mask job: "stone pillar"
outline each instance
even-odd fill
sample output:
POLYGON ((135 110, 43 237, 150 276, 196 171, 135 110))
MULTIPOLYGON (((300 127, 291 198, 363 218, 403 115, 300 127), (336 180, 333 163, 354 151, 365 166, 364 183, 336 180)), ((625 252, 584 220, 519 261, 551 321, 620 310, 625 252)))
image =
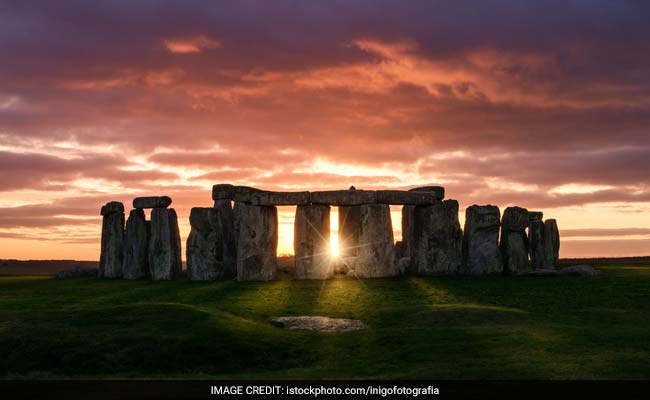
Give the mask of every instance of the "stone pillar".
POLYGON ((126 229, 124 247, 123 275, 125 279, 139 279, 147 277, 149 273, 148 258, 148 248, 150 232, 150 223, 146 221, 143 209, 132 209, 130 213, 129 217, 126 223, 126 229))
POLYGON ((154 208, 151 213, 151 231, 148 252, 150 275, 152 280, 166 280, 177 279, 180 275, 182 270, 181 255, 181 245, 176 211, 172 208, 154 208))
POLYGON ((214 208, 191 208, 190 218, 191 231, 188 237, 186 248, 187 271, 188 279, 195 281, 204 281, 221 279, 230 275, 226 269, 224 260, 225 244, 222 227, 219 218, 219 211, 214 208))
POLYGON ((466 209, 466 218, 463 239, 463 261, 461 266, 460 273, 466 275, 500 274, 503 270, 503 265, 498 243, 499 239, 500 217, 500 212, 498 207, 490 205, 483 206, 473 205, 466 209))
POLYGON ((355 257, 358 255, 359 247, 360 214, 360 206, 340 206, 338 209, 338 231, 339 253, 341 257, 355 257))
POLYGON ((298 205, 296 209, 294 228, 294 246, 295 262, 294 277, 297 279, 325 279, 329 277, 333 274, 331 262, 330 233, 330 206, 324 205, 314 204, 312 205, 298 205))
POLYGON ((124 228, 125 220, 123 203, 118 202, 109 202, 101 208, 102 222, 101 249, 98 276, 105 278, 121 278, 123 275, 123 255, 124 228))
POLYGON ((276 257, 278 240, 278 219, 277 208, 273 206, 258 206, 236 202, 236 217, 239 231, 237 253, 237 280, 242 281, 260 281, 276 279, 277 274, 277 261, 276 257))
POLYGON ((426 206, 415 206, 414 211, 414 226, 411 253, 411 272, 418 275, 453 275, 457 273, 461 264, 462 232, 458 217, 458 202, 455 200, 437 201, 434 205, 426 206))
MULTIPOLYGON (((338 211, 338 237, 339 253, 340 257, 356 257, 358 254, 360 219, 360 206, 339 206, 338 211)), ((356 190, 355 186, 350 186, 348 190, 353 191, 356 190)))
POLYGON ((360 206, 360 215, 359 248, 357 259, 354 265, 354 274, 359 277, 379 277, 394 276, 399 274, 399 270, 395 259, 392 226, 390 214, 390 206, 382 204, 370 204, 360 206))
POLYGON ((544 232, 543 213, 536 211, 529 211, 529 218, 528 232, 529 244, 529 252, 531 264, 533 270, 544 269, 545 265, 544 254, 544 232))
POLYGON ((519 207, 509 207, 505 209, 502 220, 500 246, 504 267, 504 272, 508 274, 519 274, 529 272, 531 269, 528 257, 528 238, 526 232, 529 218, 527 209, 519 207))
MULTIPOLYGON (((406 205, 402 207, 401 229, 402 228, 402 241, 403 254, 400 255, 405 258, 410 258, 413 262, 413 248, 415 241, 415 227, 414 225, 415 205, 406 205)), ((443 187, 439 186, 425 186, 423 187, 417 187, 409 190, 409 192, 421 192, 434 193, 437 200, 444 200, 445 191, 443 187)))
POLYGON ((236 223, 235 212, 232 207, 230 200, 217 200, 215 204, 214 208, 218 210, 218 217, 222 231, 224 243, 224 253, 223 258, 225 271, 227 276, 235 277, 237 273, 236 255, 237 251, 238 228, 235 227, 236 223))
POLYGON ((555 219, 547 219, 544 223, 544 250, 545 268, 556 268, 559 260, 560 238, 557 223, 555 219))

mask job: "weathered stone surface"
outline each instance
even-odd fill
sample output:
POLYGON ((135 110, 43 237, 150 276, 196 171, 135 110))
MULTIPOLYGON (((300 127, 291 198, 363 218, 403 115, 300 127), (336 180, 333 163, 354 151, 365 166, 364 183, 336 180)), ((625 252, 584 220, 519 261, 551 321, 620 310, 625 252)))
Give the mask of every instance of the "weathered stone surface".
POLYGON ((462 256, 463 260, 459 273, 466 275, 499 274, 503 272, 503 265, 498 243, 499 238, 500 218, 500 212, 498 207, 490 205, 482 206, 474 205, 467 208, 465 226, 462 247, 462 256))
POLYGON ((323 204, 337 206, 352 206, 368 204, 377 204, 377 196, 375 191, 357 190, 338 190, 336 191, 318 191, 310 193, 310 199, 313 204, 323 204))
POLYGON ((280 317, 273 320, 274 323, 282 327, 289 329, 299 329, 324 332, 342 332, 366 329, 367 327, 364 323, 358 320, 325 317, 319 316, 291 316, 289 317, 280 317))
POLYGON ((421 192, 427 192, 434 193, 436 197, 436 200, 443 200, 445 196, 445 191, 444 187, 438 186, 425 186, 423 187, 418 187, 410 189, 408 190, 410 191, 421 192))
POLYGON ((226 277, 236 277, 237 273, 236 255, 237 251, 238 228, 235 227, 236 220, 235 213, 230 200, 222 200, 217 202, 216 200, 214 208, 218 210, 218 218, 222 231, 224 243, 224 249, 223 258, 225 274, 226 277))
POLYGON ((414 217, 413 242, 411 250, 411 273, 419 275, 452 275, 458 272, 462 260, 461 256, 462 234, 458 217, 458 202, 454 199, 444 201, 437 201, 434 205, 426 206, 417 206, 414 210, 414 217))
POLYGON ((602 272, 588 265, 578 265, 576 266, 572 266, 564 268, 558 270, 558 274, 561 276, 598 276, 602 272))
POLYGON ((544 266, 548 268, 555 268, 559 260, 560 237, 556 219, 549 219, 544 222, 544 266))
POLYGON ((75 267, 67 269, 57 272, 56 277, 57 279, 61 279, 81 277, 94 277, 98 275, 98 268, 87 268, 75 267))
POLYGON ((225 240, 224 242, 223 231, 219 216, 219 210, 215 208, 202 208, 194 207, 190 213, 190 219, 191 231, 188 237, 186 248, 187 271, 188 279, 195 281, 204 281, 220 279, 229 276, 224 261, 225 240))
POLYGON ((152 196, 148 197, 138 197, 133 200, 133 207, 137 209, 164 208, 167 208, 172 203, 172 199, 167 196, 152 196))
POLYGON ((360 217, 360 206, 342 206, 338 208, 338 238, 339 252, 340 256, 349 256, 354 257, 358 255, 359 245, 360 217))
POLYGON ((148 259, 148 249, 150 230, 150 223, 146 221, 143 209, 135 209, 130 211, 129 217, 126 223, 124 246, 123 275, 124 279, 139 279, 147 277, 149 272, 148 259))
POLYGON ((325 279, 331 276, 333 273, 331 266, 330 245, 330 207, 326 205, 298 205, 296 209, 294 228, 294 246, 295 262, 294 277, 297 279, 325 279))
POLYGON ((124 237, 124 231, 125 217, 123 212, 115 211, 123 208, 123 203, 111 202, 102 207, 103 218, 102 223, 101 250, 98 276, 105 278, 121 278, 123 274, 122 263, 123 265, 124 237), (104 213, 108 208, 112 211, 104 213))
POLYGON ((252 195, 263 192, 259 189, 254 188, 245 186, 234 186, 232 189, 232 200, 238 202, 246 203, 250 204, 252 201, 252 195))
POLYGON ((267 280, 275 279, 277 274, 277 262, 276 258, 278 239, 278 217, 276 208, 268 206, 256 206, 248 204, 236 205, 239 231, 237 254, 237 277, 238 281, 267 280))
POLYGON ((427 192, 392 190, 376 190, 377 203, 381 204, 404 205, 428 205, 432 204, 438 199, 438 195, 433 192, 427 192))
POLYGON ((535 212, 529 212, 528 240, 529 238, 529 253, 531 264, 533 270, 545 268, 544 249, 544 224, 542 220, 543 216, 542 212, 533 211, 535 212))
POLYGON ((395 259, 392 226, 390 215, 390 209, 388 205, 374 204, 360 206, 359 249, 354 271, 354 275, 358 277, 379 277, 394 276, 399 274, 399 270, 395 259))
POLYGON ((251 204, 255 205, 266 206, 296 205, 301 205, 310 204, 310 193, 306 191, 300 192, 280 192, 265 191, 257 193, 251 193, 251 204))
POLYGON ((173 208, 154 208, 151 213, 150 234, 150 239, 148 249, 148 259, 151 279, 155 281, 177 279, 180 275, 182 270, 181 257, 181 244, 176 213, 173 208))
POLYGON ((595 269, 588 265, 579 265, 575 266, 572 266, 560 269, 543 268, 532 271, 526 275, 533 276, 546 276, 550 277, 571 276, 587 276, 587 277, 600 275, 601 271, 595 269))
POLYGON ((403 252, 402 257, 412 257, 412 248, 415 240, 414 233, 415 226, 414 222, 415 210, 415 206, 410 205, 406 205, 402 207, 401 222, 402 234, 403 252))
POLYGON ((214 184, 212 190, 212 197, 214 201, 223 200, 232 200, 233 196, 234 188, 235 186, 231 184, 214 184))
POLYGON ((526 231, 529 221, 528 212, 525 208, 517 207, 507 207, 504 212, 502 222, 500 245, 504 268, 504 272, 508 274, 520 274, 530 272, 531 269, 528 257, 528 239, 526 231))
POLYGON ((124 207, 123 203, 114 201, 111 201, 102 206, 99 214, 103 216, 115 213, 124 213, 124 207))

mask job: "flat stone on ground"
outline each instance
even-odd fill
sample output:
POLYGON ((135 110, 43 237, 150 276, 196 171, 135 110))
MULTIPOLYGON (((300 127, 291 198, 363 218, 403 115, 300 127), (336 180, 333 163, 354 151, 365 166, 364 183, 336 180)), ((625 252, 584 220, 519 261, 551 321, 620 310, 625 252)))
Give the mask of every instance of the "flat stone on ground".
POLYGON ((361 330, 368 328, 362 321, 350 319, 334 318, 319 316, 290 316, 288 317, 280 317, 273 320, 274 323, 288 329, 298 329, 325 332, 343 332, 361 330))

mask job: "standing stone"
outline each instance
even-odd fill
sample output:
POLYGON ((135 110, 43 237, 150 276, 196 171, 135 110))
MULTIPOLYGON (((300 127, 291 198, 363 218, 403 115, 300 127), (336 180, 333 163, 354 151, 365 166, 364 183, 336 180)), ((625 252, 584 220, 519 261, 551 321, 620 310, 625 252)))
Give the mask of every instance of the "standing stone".
POLYGON ((191 208, 190 218, 191 231, 188 237, 186 248, 187 274, 189 279, 195 281, 204 281, 221 279, 227 275, 224 263, 224 254, 225 244, 223 236, 223 231, 218 217, 219 211, 214 208, 191 208))
POLYGON ((463 250, 462 256, 463 260, 461 267, 460 273, 466 275, 499 274, 503 271, 503 265, 498 243, 499 239, 500 217, 500 212, 498 207, 490 205, 482 206, 474 205, 467 208, 465 226, 462 246, 463 250))
POLYGON ((461 249, 462 243, 462 233, 458 217, 458 210, 459 206, 457 200, 447 200, 445 201, 437 201, 434 205, 426 206, 416 206, 414 212, 414 230, 412 246, 411 272, 420 275, 453 275, 457 273, 460 267, 462 259, 461 249))
POLYGON ((237 280, 242 281, 259 281, 275 279, 277 274, 277 261, 276 257, 278 240, 278 219, 277 208, 273 206, 258 206, 242 203, 239 207, 236 203, 239 234, 237 252, 237 280))
MULTIPOLYGON (((342 257, 356 257, 358 253, 360 222, 360 206, 340 206, 338 209, 338 239, 339 255, 342 257)), ((355 186, 350 186, 349 190, 352 191, 356 190, 355 186)))
POLYGON ((389 206, 380 204, 370 204, 360 206, 360 216, 359 247, 354 274, 359 277, 379 277, 394 276, 399 274, 398 266, 395 259, 393 237, 392 225, 389 206))
POLYGON ((217 214, 222 231, 224 243, 224 250, 223 259, 226 276, 235 277, 237 273, 236 259, 238 231, 235 227, 236 220, 234 211, 229 200, 217 200, 215 204, 214 208, 218 210, 218 214, 217 214))
MULTIPOLYGON (((402 232, 402 240, 404 248, 404 257, 412 257, 412 245, 414 242, 414 215, 416 206, 410 205, 406 205, 402 207, 402 216, 401 220, 402 232)), ((412 192, 426 192, 435 194, 437 200, 443 200, 445 191, 444 188, 440 186, 426 186, 424 187, 418 187, 408 190, 412 192)))
POLYGON ((342 206, 338 208, 338 234, 339 252, 340 256, 349 257, 354 257, 358 256, 359 244, 360 216, 360 206, 342 206))
POLYGON ((545 267, 544 251, 544 233, 543 212, 529 211, 529 218, 528 235, 529 241, 529 252, 532 268, 533 270, 542 269, 545 267))
POLYGON ((557 265, 559 260, 560 238, 557 223, 555 219, 547 219, 544 223, 544 250, 545 268, 555 268, 557 265))
POLYGON ((152 280, 166 280, 177 279, 180 275, 182 270, 181 255, 181 244, 176 213, 173 208, 154 208, 151 213, 151 229, 148 253, 150 276, 152 280))
POLYGON ((149 272, 148 259, 148 246, 150 231, 150 223, 146 221, 143 209, 132 209, 126 224, 124 247, 123 275, 125 279, 139 279, 147 277, 149 272))
POLYGON ((504 272, 508 274, 520 274, 530 272, 531 269, 528 257, 528 238, 526 232, 529 218, 527 209, 519 207, 509 207, 505 209, 502 220, 500 246, 504 267, 504 272))
POLYGON ((125 219, 123 204, 118 202, 109 202, 101 208, 102 222, 101 249, 98 276, 105 278, 121 278, 123 275, 123 252, 124 230, 125 219))
POLYGON ((296 209, 294 228, 294 244, 295 264, 294 277, 297 279, 325 279, 331 276, 333 272, 331 267, 330 246, 330 207, 326 205, 298 205, 296 209))

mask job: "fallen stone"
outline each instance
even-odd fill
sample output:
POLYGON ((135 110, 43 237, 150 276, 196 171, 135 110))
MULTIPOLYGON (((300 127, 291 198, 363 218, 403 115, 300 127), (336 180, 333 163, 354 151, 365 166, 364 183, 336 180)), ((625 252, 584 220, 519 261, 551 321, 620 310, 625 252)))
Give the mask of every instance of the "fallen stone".
POLYGON ((482 206, 474 205, 467 208, 465 226, 462 245, 462 253, 463 261, 459 272, 464 275, 500 274, 503 270, 503 265, 498 243, 500 226, 500 212, 498 207, 490 205, 482 206))
POLYGON ((500 247, 504 268, 504 273, 511 274, 520 274, 530 272, 531 268, 528 257, 528 239, 526 229, 529 223, 528 211, 524 208, 518 207, 509 207, 505 209, 502 220, 500 247))
POLYGON ((181 245, 176 212, 173 208, 154 208, 151 213, 150 232, 150 239, 148 249, 148 259, 151 279, 155 281, 177 279, 180 275, 182 270, 181 257, 181 245))
POLYGON ((554 277, 559 275, 558 271, 554 269, 538 269, 536 270, 530 271, 526 273, 526 275, 531 276, 550 276, 554 277))
POLYGON ((312 204, 323 204, 335 206, 353 206, 369 204, 377 204, 377 196, 375 191, 357 190, 339 190, 337 191, 318 191, 310 193, 310 199, 312 204))
POLYGON ((305 205, 310 204, 310 193, 306 191, 300 192, 281 192, 263 191, 265 192, 253 193, 250 195, 251 199, 251 204, 255 205, 266 206, 297 205, 305 205))
POLYGON ((277 261, 276 257, 278 240, 278 217, 276 208, 268 206, 256 206, 248 204, 242 204, 239 208, 237 214, 239 232, 237 254, 237 280, 242 281, 262 281, 275 279, 277 275, 277 261))
POLYGON ((413 241, 411 249, 411 273, 419 275, 453 275, 457 273, 460 267, 462 259, 461 249, 462 243, 462 233, 458 217, 458 202, 455 200, 437 201, 434 205, 426 206, 417 206, 414 210, 414 218, 413 241))
POLYGON ((122 203, 111 202, 102 207, 103 216, 102 221, 101 249, 98 277, 102 278, 121 278, 123 274, 124 231, 125 219, 124 213, 115 210, 123 209, 122 203), (108 212, 104 213, 105 209, 108 212))
POLYGON ((280 317, 273 320, 273 323, 288 329, 297 329, 324 332, 344 332, 367 329, 367 327, 364 323, 358 320, 337 318, 333 318, 318 316, 292 316, 290 317, 280 317))
POLYGON ((347 274, 350 270, 354 269, 356 261, 356 257, 344 257, 340 256, 338 257, 332 258, 331 262, 331 266, 334 274, 347 274))
POLYGON ((172 203, 172 199, 167 196, 152 196, 148 197, 138 197, 133 200, 133 207, 137 209, 165 208, 169 207, 172 203))
POLYGON ((557 270, 559 276, 597 276, 601 274, 601 271, 594 268, 588 265, 575 265, 577 266, 572 266, 564 268, 557 270))
POLYGON ((437 200, 443 200, 445 196, 445 191, 444 187, 438 186, 425 186, 423 187, 418 187, 410 189, 408 190, 410 191, 421 192, 427 192, 434 193, 436 197, 437 200))
POLYGON ((102 206, 99 214, 103 216, 116 213, 124 213, 124 207, 123 203, 114 201, 111 201, 102 206))
POLYGON ((57 272, 56 277, 57 279, 61 279, 83 277, 94 277, 98 275, 98 268, 87 268, 75 267, 67 269, 57 272))
POLYGON ((557 223, 555 219, 549 219, 544 222, 544 238, 543 242, 544 246, 544 265, 550 268, 554 268, 558 265, 559 258, 560 238, 557 223))
POLYGON ((147 277, 149 272, 148 257, 148 248, 150 232, 150 223, 146 221, 143 209, 135 209, 130 211, 129 217, 126 223, 126 228, 124 244, 123 275, 124 279, 139 279, 147 277))
POLYGON ((399 275, 399 270, 395 259, 394 248, 393 233, 389 206, 381 204, 370 204, 360 206, 360 216, 359 247, 356 265, 354 271, 355 276, 362 277, 383 277, 399 275))
POLYGON ((333 272, 330 263, 331 259, 330 238, 330 206, 314 204, 315 205, 298 205, 296 209, 294 228, 294 247, 295 261, 294 278, 299 279, 325 279, 332 276, 333 272))
POLYGON ((398 262, 398 267, 400 275, 405 275, 410 273, 411 261, 411 259, 407 257, 400 257, 398 262))
POLYGON ((531 264, 533 270, 539 269, 543 269, 546 267, 544 253, 544 224, 542 220, 544 213, 535 211, 536 212, 529 212, 528 241, 529 239, 529 253, 531 264))
POLYGON ((427 192, 392 190, 376 190, 377 203, 381 204, 398 205, 428 205, 432 204, 438 199, 438 195, 433 192, 427 192))
POLYGON ((186 250, 187 270, 188 279, 194 281, 205 281, 221 279, 229 276, 224 260, 224 255, 226 246, 223 235, 223 230, 219 216, 219 210, 215 208, 200 208, 196 207, 191 209, 190 216, 190 220, 191 230, 187 240, 186 250))

